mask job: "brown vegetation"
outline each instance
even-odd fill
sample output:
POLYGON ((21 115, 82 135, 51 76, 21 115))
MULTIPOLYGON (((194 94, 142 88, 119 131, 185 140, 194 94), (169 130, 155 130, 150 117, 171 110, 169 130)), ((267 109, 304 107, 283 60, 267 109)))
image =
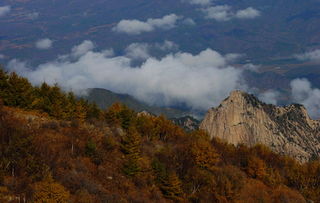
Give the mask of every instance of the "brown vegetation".
POLYGON ((320 201, 320 163, 316 161, 302 165, 290 158, 278 155, 261 145, 250 148, 241 145, 235 146, 227 144, 216 139, 210 140, 207 134, 201 131, 187 133, 162 116, 139 115, 121 104, 115 104, 104 112, 81 100, 72 99, 55 87, 44 85, 40 87, 27 87, 41 92, 42 88, 47 89, 38 95, 26 94, 25 90, 19 91, 22 95, 14 99, 9 95, 18 96, 7 89, 8 74, 0 72, 0 97, 5 102, 0 104, 0 202, 15 202, 24 198, 29 202, 192 202, 306 202, 306 200, 320 201), (54 91, 59 97, 42 96, 54 91))

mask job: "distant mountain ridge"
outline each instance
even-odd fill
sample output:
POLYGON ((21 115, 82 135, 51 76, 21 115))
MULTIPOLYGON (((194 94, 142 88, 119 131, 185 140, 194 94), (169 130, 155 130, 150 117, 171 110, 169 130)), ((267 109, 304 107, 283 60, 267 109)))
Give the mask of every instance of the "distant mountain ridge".
POLYGON ((157 115, 163 114, 164 115, 168 118, 176 118, 186 116, 192 113, 189 113, 191 112, 180 110, 180 109, 161 107, 152 106, 145 103, 139 101, 133 97, 127 94, 118 94, 108 90, 100 88, 92 88, 87 90, 87 94, 83 97, 89 101, 89 102, 93 102, 97 104, 101 109, 105 109, 109 107, 114 103, 116 102, 120 102, 126 105, 130 108, 138 112, 145 111, 157 115))
POLYGON ((192 131, 197 130, 199 129, 200 121, 191 116, 186 116, 182 117, 173 119, 173 122, 177 125, 183 128, 187 131, 192 131))
POLYGON ((218 137, 228 142, 236 145, 240 144, 244 144, 249 146, 253 146, 260 143, 269 147, 274 151, 278 153, 288 155, 302 162, 315 158, 319 158, 320 154, 320 121, 310 119, 305 108, 302 105, 294 104, 282 107, 265 104, 252 95, 239 91, 233 91, 228 98, 223 101, 219 107, 210 109, 199 127, 208 132, 211 137, 218 137))

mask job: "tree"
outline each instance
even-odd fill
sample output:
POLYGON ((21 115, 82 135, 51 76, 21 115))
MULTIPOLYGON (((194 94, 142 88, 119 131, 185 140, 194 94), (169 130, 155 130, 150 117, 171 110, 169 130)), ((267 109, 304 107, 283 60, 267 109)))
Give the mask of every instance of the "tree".
POLYGON ((141 158, 141 137, 137 131, 134 127, 129 127, 128 131, 127 132, 122 139, 121 146, 121 148, 125 155, 126 159, 123 169, 124 173, 128 175, 129 176, 133 176, 137 174, 141 170, 139 162, 141 158))
POLYGON ((8 76, 6 72, 1 68, 1 65, 0 67, 0 98, 5 99, 9 98, 8 97, 9 92, 7 91, 9 91, 8 76))
POLYGON ((180 201, 184 198, 181 197, 183 196, 182 183, 175 171, 171 170, 169 172, 165 165, 157 159, 155 159, 152 163, 152 167, 154 171, 156 176, 156 180, 157 184, 162 192, 166 198, 171 199, 176 201, 180 201))
POLYGON ((30 108, 30 105, 33 99, 33 88, 32 86, 26 78, 19 77, 16 73, 15 74, 14 72, 9 75, 8 80, 7 95, 5 103, 7 105, 14 106, 18 106, 24 108, 30 108))
POLYGON ((200 132, 200 133, 195 132, 193 136, 196 137, 194 141, 191 145, 191 153, 192 153, 195 164, 201 168, 207 169, 209 170, 213 170, 215 165, 219 162, 219 155, 210 143, 207 137, 200 132))
POLYGON ((101 111, 97 105, 96 103, 87 103, 88 106, 86 118, 89 119, 100 119, 101 115, 101 111))
POLYGON ((248 175, 253 178, 264 179, 267 175, 266 165, 264 161, 254 156, 249 159, 247 168, 246 169, 248 175))
POLYGON ((65 203, 69 202, 70 196, 69 192, 60 184, 54 181, 51 175, 48 175, 45 179, 41 181, 34 184, 33 188, 34 192, 33 197, 33 202, 36 203, 65 203))
POLYGON ((176 201, 182 201, 183 199, 183 193, 181 180, 179 178, 176 174, 175 172, 169 172, 166 178, 162 184, 161 184, 160 188, 162 191, 165 197, 176 201))
POLYGON ((81 122, 84 122, 86 119, 87 108, 85 107, 87 107, 87 103, 82 99, 80 99, 76 104, 75 109, 76 111, 75 118, 81 122))
POLYGON ((119 126, 121 123, 119 112, 121 111, 122 107, 123 106, 119 103, 115 103, 109 107, 104 114, 104 117, 108 124, 109 124, 113 126, 119 126))
POLYGON ((87 156, 91 156, 91 157, 95 155, 96 151, 96 145, 92 139, 89 139, 89 140, 86 145, 85 149, 85 153, 87 156))

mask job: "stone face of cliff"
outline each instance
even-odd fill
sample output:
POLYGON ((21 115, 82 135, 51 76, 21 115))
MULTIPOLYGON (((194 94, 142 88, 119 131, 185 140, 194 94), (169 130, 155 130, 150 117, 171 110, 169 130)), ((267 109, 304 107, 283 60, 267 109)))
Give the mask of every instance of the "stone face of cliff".
POLYGON ((320 156, 320 121, 310 119, 305 108, 301 105, 295 104, 283 107, 265 104, 252 95, 239 91, 234 91, 221 103, 219 107, 210 109, 201 123, 199 128, 208 132, 211 137, 217 137, 236 145, 241 143, 250 146, 257 144, 263 144, 269 147, 274 151, 278 153, 288 155, 302 162, 308 161, 312 158, 320 156))

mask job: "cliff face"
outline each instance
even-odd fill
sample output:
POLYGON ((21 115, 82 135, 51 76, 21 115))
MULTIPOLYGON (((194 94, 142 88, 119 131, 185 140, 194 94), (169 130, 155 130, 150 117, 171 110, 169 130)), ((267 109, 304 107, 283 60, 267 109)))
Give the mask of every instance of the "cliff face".
POLYGON ((219 107, 210 109, 201 124, 200 129, 206 130, 211 137, 218 137, 228 142, 236 145, 241 143, 250 146, 260 143, 270 147, 274 151, 278 153, 288 155, 302 162, 304 162, 314 157, 319 157, 320 153, 320 121, 310 119, 305 108, 301 105, 295 104, 283 107, 268 105, 260 101, 252 95, 239 91, 233 91, 228 98, 223 101, 219 107))

